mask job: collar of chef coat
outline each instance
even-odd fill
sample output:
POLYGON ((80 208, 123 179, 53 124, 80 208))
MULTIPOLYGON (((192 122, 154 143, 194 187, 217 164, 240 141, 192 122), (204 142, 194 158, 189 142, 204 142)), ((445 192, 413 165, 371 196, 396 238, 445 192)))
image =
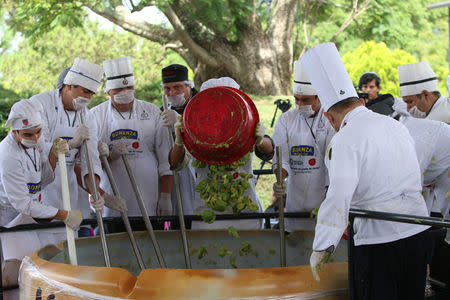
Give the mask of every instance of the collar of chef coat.
POLYGON ((445 101, 447 99, 442 96, 440 96, 433 105, 429 113, 429 114, 433 111, 437 109, 437 107, 439 107, 441 103, 445 101))
POLYGON ((361 112, 369 110, 365 107, 363 106, 359 106, 355 108, 347 113, 344 118, 341 124, 340 129, 341 129, 346 126, 349 121, 350 120, 355 116, 360 114, 361 112))

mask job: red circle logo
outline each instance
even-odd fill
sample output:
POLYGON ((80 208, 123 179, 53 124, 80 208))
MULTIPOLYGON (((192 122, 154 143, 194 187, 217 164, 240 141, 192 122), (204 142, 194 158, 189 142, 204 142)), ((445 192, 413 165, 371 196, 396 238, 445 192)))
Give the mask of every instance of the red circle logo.
POLYGON ((132 145, 132 146, 134 149, 138 149, 139 147, 139 142, 134 142, 132 145))
POLYGON ((313 158, 309 160, 309 165, 314 166, 316 164, 316 160, 317 159, 313 158))

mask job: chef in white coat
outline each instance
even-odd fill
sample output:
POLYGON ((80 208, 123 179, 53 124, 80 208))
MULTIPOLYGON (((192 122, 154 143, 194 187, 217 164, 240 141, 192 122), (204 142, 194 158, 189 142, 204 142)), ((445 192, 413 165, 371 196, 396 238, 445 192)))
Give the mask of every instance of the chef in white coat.
MULTIPOLYGON (((68 145, 65 140, 58 138, 54 139, 51 149, 47 156, 44 152, 43 145, 41 112, 42 108, 38 103, 34 103, 27 99, 23 99, 13 105, 6 123, 7 128, 11 125, 12 129, 5 139, 0 142, 0 225, 7 228, 24 224, 36 224, 36 222, 47 222, 53 219, 64 221, 70 228, 77 230, 82 220, 80 211, 66 211, 43 203, 41 189, 54 180, 54 170, 57 159, 57 153, 68 153, 68 145)), ((9 285, 17 284, 17 276, 18 268, 23 257, 52 242, 45 238, 43 232, 50 236, 53 229, 10 232, 0 233, 3 255, 2 266, 3 282, 9 285)))
MULTIPOLYGON (((231 226, 237 229, 262 229, 262 220, 248 219, 250 220, 242 220, 220 221, 216 220, 211 224, 201 221, 192 221, 192 229, 225 229, 231 226)), ((192 163, 195 158, 185 149, 180 130, 176 128, 176 139, 175 144, 170 154, 169 160, 172 168, 178 170, 183 168, 192 163)), ((256 126, 255 133, 257 140, 255 147, 259 148, 259 152, 263 154, 273 153, 273 145, 271 139, 265 135, 265 127, 260 123, 256 126)), ((239 89, 239 86, 232 78, 226 77, 216 78, 205 81, 202 85, 200 91, 219 86, 227 86, 239 89)), ((262 206, 260 200, 255 191, 255 178, 253 177, 248 180, 250 185, 245 191, 243 196, 249 196, 254 204, 258 207, 257 212, 262 212, 262 206)), ((196 190, 193 206, 194 213, 198 214, 210 209, 196 190)), ((196 186, 203 180, 211 176, 208 167, 202 168, 195 168, 196 178, 196 186)), ((235 172, 253 174, 252 164, 253 152, 246 163, 238 168, 235 172)), ((229 214, 233 212, 228 208, 223 212, 214 211, 215 214, 229 214)), ((241 212, 248 213, 252 211, 247 207, 241 212)))
MULTIPOLYGON (((76 174, 80 174, 77 178, 78 184, 77 192, 78 194, 78 199, 79 203, 85 203, 87 198, 89 200, 89 194, 83 187, 81 176, 81 172, 80 158, 79 154, 74 164, 74 169, 76 174)), ((56 89, 61 91, 64 86, 64 81, 65 77, 69 71, 70 67, 63 69, 58 77, 56 84, 56 89)), ((81 226, 78 232, 78 237, 84 237, 91 236, 91 225, 84 225, 86 226, 81 226)), ((90 218, 95 218, 95 211, 91 209, 90 214, 91 214, 90 218)), ((85 218, 89 217, 86 210, 84 217, 85 218)))
MULTIPOLYGON (((167 99, 169 108, 170 109, 162 111, 161 115, 163 125, 167 127, 171 127, 176 123, 177 117, 183 114, 186 107, 189 102, 197 93, 193 83, 188 77, 188 70, 186 66, 177 64, 173 64, 166 67, 161 70, 163 92, 167 99)), ((193 203, 195 196, 195 169, 189 164, 187 167, 179 171, 178 175, 183 211, 184 215, 190 215, 194 214, 193 207, 193 203)), ((177 202, 175 190, 175 186, 173 186, 172 193, 173 214, 178 216, 177 202)), ((191 225, 189 221, 185 226, 189 229, 191 225)))
MULTIPOLYGON (((88 171, 85 153, 82 145, 84 140, 87 140, 87 147, 90 153, 97 184, 102 170, 98 155, 95 122, 89 111, 86 107, 97 90, 103 75, 103 70, 100 66, 80 58, 76 58, 73 64, 64 78, 62 87, 53 91, 48 91, 32 96, 30 100, 41 104, 43 108, 42 118, 43 126, 42 132, 45 143, 45 153, 47 153, 52 140, 58 137, 68 140, 70 150, 66 157, 71 205, 71 208, 80 210, 85 218, 90 218, 91 214, 90 202, 88 198, 80 201, 78 195, 78 189, 77 176, 81 177, 81 181, 84 189, 90 190, 90 182, 88 178, 88 171), (80 173, 76 174, 75 164, 78 160, 81 166, 80 173), (83 112, 86 124, 81 124, 80 116, 83 112)), ((61 186, 59 168, 55 169, 55 180, 42 191, 43 197, 43 203, 59 208, 64 207, 61 198, 61 186)), ((104 201, 101 196, 98 202, 91 202, 95 209, 103 210, 104 201)))
MULTIPOLYGON (((447 197, 445 193, 450 190, 450 178, 447 176, 450 169, 450 125, 437 121, 412 117, 406 110, 396 110, 398 115, 394 118, 399 120, 408 130, 414 140, 422 176, 423 194, 427 205, 428 211, 433 217, 450 218, 450 193, 447 197)), ((445 238, 445 234, 446 230, 441 228, 435 228, 430 232, 434 240, 434 251, 430 265, 431 277, 447 284, 450 285, 450 276, 448 273, 448 267, 450 264, 450 233, 446 243, 445 238)))
MULTIPOLYGON (((287 184, 286 212, 311 212, 314 208, 318 208, 325 198, 326 190, 328 183, 328 176, 324 161, 325 150, 335 132, 331 125, 323 114, 323 110, 316 92, 312 86, 310 81, 301 65, 300 61, 294 61, 294 76, 293 91, 296 105, 296 109, 287 112, 281 115, 275 126, 273 137, 275 146, 280 146, 282 155, 282 171, 283 179, 287 178, 287 184)), ((315 226, 315 221, 311 219, 303 219, 285 218, 285 230, 289 232, 296 230, 313 230, 315 226)), ((279 193, 276 182, 273 190, 278 198, 283 195, 283 188, 279 193)), ((273 160, 273 170, 278 169, 276 155, 273 160)))
MULTIPOLYGON (((325 163, 328 169, 330 183, 326 198, 319 209, 312 254, 310 260, 312 270, 315 275, 337 246, 348 224, 348 216, 350 207, 359 209, 424 216, 429 215, 421 191, 421 175, 412 137, 403 125, 389 117, 375 113, 362 106, 348 74, 333 42, 315 46, 302 56, 301 62, 324 107, 325 115, 337 132, 328 146, 325 157, 325 163)), ((428 226, 362 218, 356 218, 353 225, 354 235, 353 261, 352 268, 354 285, 351 292, 355 299, 423 299, 426 274, 426 264, 429 252, 427 245, 430 241, 428 226)))
MULTIPOLYGON (((445 98, 441 95, 438 86, 438 78, 427 61, 417 63, 398 66, 398 72, 401 96, 406 103, 408 111, 413 117, 439 121, 450 124, 450 98, 445 98)), ((450 204, 450 199, 445 197, 450 183, 450 178, 441 175, 438 180, 424 187, 423 194, 428 204, 432 203, 431 210, 431 216, 436 217, 448 216, 448 211, 450 204)), ((435 236, 435 248, 433 256, 440 259, 436 262, 434 258, 430 268, 433 278, 446 282, 450 286, 450 277, 447 266, 450 262, 450 231, 447 230, 447 243, 444 239, 444 236, 435 236)), ((441 150, 449 153, 448 147, 441 150)), ((433 162, 436 163, 436 157, 433 157, 433 162)), ((446 166, 441 164, 440 168, 446 166)))
MULTIPOLYGON (((108 156, 111 168, 121 196, 125 198, 129 216, 142 216, 136 197, 120 155, 126 155, 129 161, 135 176, 137 185, 141 191, 145 206, 150 215, 171 215, 172 211, 171 200, 171 193, 173 177, 167 159, 169 148, 166 128, 162 126, 159 108, 155 105, 135 98, 135 81, 130 57, 122 57, 114 59, 103 61, 106 78, 106 91, 110 97, 109 100, 93 108, 92 112, 96 120, 100 154, 108 156)), ((117 216, 118 213, 105 208, 104 216, 117 216)), ((110 189, 109 183, 107 187, 102 184, 102 188, 110 189)))
POLYGON ((396 113, 395 119, 397 119, 407 128, 415 143, 415 147, 422 176, 423 188, 432 185, 436 190, 441 192, 438 197, 428 197, 425 199, 429 213, 434 208, 446 218, 450 218, 450 201, 445 199, 445 191, 450 190, 450 180, 448 177, 448 173, 450 166, 450 125, 438 121, 416 118, 412 117, 407 111, 398 109, 396 113))
POLYGON ((438 78, 427 61, 423 61, 417 63, 402 65, 398 66, 398 72, 401 96, 406 103, 408 112, 414 117, 440 121, 450 124, 450 98, 444 98, 440 93, 438 86, 438 78))

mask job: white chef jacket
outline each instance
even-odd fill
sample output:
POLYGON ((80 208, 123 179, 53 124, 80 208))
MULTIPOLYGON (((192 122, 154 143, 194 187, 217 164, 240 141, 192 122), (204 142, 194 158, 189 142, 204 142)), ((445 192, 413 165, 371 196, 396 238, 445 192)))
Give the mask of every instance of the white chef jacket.
MULTIPOLYGON (((119 113, 112 105, 110 100, 98 105, 91 110, 95 118, 99 140, 109 144, 111 143, 111 127, 113 122, 123 122, 125 126, 134 126, 139 128, 130 128, 137 132, 141 143, 145 143, 144 151, 140 156, 139 161, 133 170, 138 186, 142 194, 145 205, 150 215, 156 215, 156 204, 159 193, 159 188, 158 184, 160 176, 172 175, 168 160, 169 147, 168 142, 168 133, 166 128, 162 126, 159 107, 151 103, 135 99, 132 108, 130 112, 119 113), (148 164, 157 162, 155 166, 148 164)), ((113 174, 118 185, 121 196, 126 199, 129 207, 128 214, 136 216, 141 215, 135 194, 131 186, 130 180, 125 170, 121 159, 110 163, 113 174)), ((102 174, 102 188, 110 193, 111 189, 106 174, 102 174)), ((117 215, 118 213, 105 209, 105 213, 109 216, 117 215)), ((133 162, 131 156, 129 159, 131 165, 133 162)))
POLYGON ((445 98, 441 96, 437 100, 434 104, 426 118, 426 119, 440 121, 445 123, 450 124, 450 98, 445 98))
MULTIPOLYGON (((311 211, 319 206, 325 198, 326 188, 328 185, 328 173, 324 163, 324 156, 326 148, 335 132, 330 123, 323 114, 323 108, 321 108, 315 117, 305 118, 298 109, 292 110, 282 114, 278 120, 274 130, 273 138, 275 146, 280 146, 282 155, 282 167, 288 172, 287 186, 286 212, 294 212, 311 211)), ((313 230, 315 225, 315 221, 311 219, 301 219, 285 218, 285 227, 287 231, 297 230, 301 229, 308 230, 313 230)), ((273 161, 273 169, 277 168, 276 152, 273 161)))
MULTIPOLYGON (((0 160, 0 225, 8 228, 23 224, 34 224, 37 222, 32 218, 38 218, 45 219, 52 218, 58 212, 58 208, 43 204, 42 194, 41 189, 53 181, 53 172, 46 156, 42 154, 43 148, 40 142, 35 149, 31 148, 26 149, 17 144, 11 132, 0 144, 0 153, 2 153, 0 160)), ((65 229, 51 228, 47 229, 31 230, 0 233, 0 238, 2 242, 2 254, 5 261, 11 259, 21 260, 25 256, 43 247, 48 244, 56 244, 65 239, 65 229)))
MULTIPOLYGON (((58 109, 63 109, 61 96, 59 90, 45 92, 32 96, 30 100, 39 102, 43 108, 41 116, 44 124, 42 130, 45 141, 45 148, 44 152, 47 156, 52 146, 54 138, 58 137, 60 128, 69 126, 75 128, 79 126, 80 122, 80 112, 68 111, 58 113, 58 109)), ((93 116, 86 107, 83 111, 84 115, 84 119, 90 131, 90 138, 87 142, 87 147, 89 151, 94 173, 100 176, 102 172, 101 163, 99 157, 96 127, 96 123, 93 116)), ((78 196, 78 186, 75 175, 73 171, 73 165, 68 166, 68 176, 71 204, 71 209, 78 209, 82 211, 84 219, 90 217, 91 213, 88 199, 83 199, 82 203, 78 196)), ((45 198, 53 197, 50 203, 58 208, 63 209, 63 204, 61 198, 61 193, 59 171, 58 161, 55 170, 55 181, 44 190, 45 198)), ((88 174, 88 169, 84 147, 81 147, 77 155, 77 161, 81 166, 81 173, 84 182, 84 176, 88 174)), ((45 202, 50 199, 44 199, 45 202)))
MULTIPOLYGON (((350 207, 358 209, 423 216, 428 216, 426 205, 421 193, 422 188, 420 170, 414 147, 414 142, 407 130, 402 124, 389 117, 375 113, 362 106, 347 113, 343 120, 339 131, 332 139, 327 149, 325 160, 329 173, 330 183, 327 195, 319 210, 313 247, 314 251, 322 251, 333 245, 335 249, 348 224, 348 216, 350 207)), ((362 218, 355 218, 354 227, 355 234, 354 239, 355 245, 386 243, 408 237, 426 230, 428 226, 362 218)))
POLYGON ((39 194, 41 189, 54 180, 52 169, 48 161, 47 156, 42 154, 40 150, 26 149, 21 147, 10 132, 4 140, 0 142, 0 226, 5 226, 21 213, 36 218, 51 218, 58 212, 57 208, 45 205, 38 201, 33 201, 29 189, 33 187, 39 194), (28 160, 34 157, 36 153, 36 163, 37 172, 41 174, 40 183, 31 183, 27 181, 27 174, 30 173, 28 160), (24 151, 27 151, 31 158, 27 157, 24 151))
POLYGON ((450 167, 450 126, 442 122, 424 119, 414 118, 408 115, 400 117, 400 122, 406 127, 413 138, 415 143, 415 147, 423 180, 423 186, 432 186, 431 192, 440 193, 439 197, 434 198, 432 193, 430 197, 425 197, 429 213, 433 205, 433 200, 437 201, 436 205, 445 217, 449 215, 450 201, 444 199, 446 191, 450 190, 450 180, 448 177, 448 171, 450 167))

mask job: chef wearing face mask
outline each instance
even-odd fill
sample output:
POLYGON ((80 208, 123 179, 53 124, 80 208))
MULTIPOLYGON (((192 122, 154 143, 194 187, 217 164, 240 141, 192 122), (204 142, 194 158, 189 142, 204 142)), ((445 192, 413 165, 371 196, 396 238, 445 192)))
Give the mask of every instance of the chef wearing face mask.
POLYGON ((427 61, 422 61, 422 62, 398 66, 398 72, 401 96, 406 103, 408 112, 414 117, 419 118, 425 118, 431 120, 441 121, 450 125, 450 99, 442 97, 439 91, 438 84, 438 79, 435 73, 432 69, 427 61))
MULTIPOLYGON (((53 206, 44 204, 42 200, 41 190, 54 180, 54 171, 58 153, 68 153, 69 149, 67 141, 59 138, 54 139, 49 155, 44 154, 42 133, 41 106, 27 99, 23 99, 13 105, 6 123, 7 127, 11 126, 12 130, 0 144, 0 226, 11 227, 18 225, 35 223, 40 219, 54 219, 64 221, 70 228, 77 230, 82 219, 80 211, 66 211, 53 206)), ((2 269, 2 274, 8 285, 17 283, 17 274, 21 259, 51 242, 42 237, 41 233, 46 233, 50 236, 53 229, 41 229, 43 230, 7 232, 0 234, 3 258, 2 269)))
MULTIPOLYGON (((142 216, 141 212, 132 186, 124 165, 121 159, 121 155, 126 155, 136 178, 136 182, 142 194, 145 206, 150 215, 171 215, 172 211, 171 200, 171 193, 173 177, 168 164, 167 157, 169 150, 167 131, 162 125, 159 107, 151 103, 135 99, 135 82, 130 56, 103 61, 106 78, 106 91, 110 97, 109 100, 93 108, 92 111, 97 122, 100 155, 108 156, 113 174, 116 180, 120 194, 125 198, 129 216, 142 216)), ((105 209, 104 216, 117 216, 120 214, 109 209, 105 209)), ((105 182, 101 187, 110 191, 109 183, 105 182)))
MULTIPOLYGON (((282 173, 287 182, 286 212, 292 212, 311 211, 319 206, 325 198, 328 177, 324 162, 324 154, 327 146, 335 132, 325 117, 318 96, 299 61, 294 61, 294 76, 293 91, 296 105, 295 109, 282 114, 278 120, 274 130, 273 139, 276 146, 281 146, 282 160, 282 173)), ((316 223, 312 219, 303 219, 285 218, 285 225, 286 231, 304 229, 313 230, 316 223)), ((274 183, 274 192, 278 199, 285 193, 285 187, 274 183)), ((276 155, 273 160, 273 168, 278 169, 276 155)))
MULTIPOLYGON (((98 183, 99 175, 102 171, 98 155, 95 122, 87 107, 92 96, 97 90, 104 72, 100 66, 80 58, 76 58, 64 78, 63 83, 60 88, 53 91, 49 91, 33 96, 30 100, 41 104, 44 109, 42 114, 43 124, 43 135, 45 143, 45 150, 48 154, 52 139, 59 137, 68 140, 70 150, 66 157, 71 205, 72 209, 82 210, 83 218, 91 218, 91 211, 89 198, 80 201, 78 194, 78 187, 77 176, 81 177, 85 189, 89 189, 88 170, 82 143, 87 139, 87 146, 90 152, 94 171, 98 183), (80 116, 83 112, 86 124, 81 124, 80 116), (75 169, 75 161, 79 161, 81 168, 75 169), (81 174, 76 174, 77 170, 81 174)), ((55 181, 48 185, 43 191, 43 203, 56 207, 62 208, 59 168, 55 168, 55 181)), ((104 199, 101 197, 96 203, 91 203, 95 209, 103 210, 104 199)))
POLYGON ((188 79, 188 70, 185 66, 177 64, 172 64, 162 69, 162 85, 164 94, 167 96, 168 102, 171 109, 176 111, 180 115, 183 113, 184 109, 192 97, 194 97, 197 92, 192 81, 188 79))
MULTIPOLYGON (((195 96, 197 92, 192 81, 188 79, 188 70, 185 66, 177 64, 172 64, 162 69, 161 73, 162 77, 162 85, 164 94, 168 99, 169 109, 161 112, 163 126, 172 127, 175 123, 177 119, 177 116, 182 115, 191 98, 195 96)), ((181 170, 178 173, 182 204, 184 214, 189 215, 194 214, 193 203, 195 196, 195 170, 190 164, 188 167, 181 170)), ((178 213, 175 187, 173 187, 172 196, 172 202, 174 215, 178 213)), ((190 228, 190 223, 186 223, 187 228, 190 228)))

